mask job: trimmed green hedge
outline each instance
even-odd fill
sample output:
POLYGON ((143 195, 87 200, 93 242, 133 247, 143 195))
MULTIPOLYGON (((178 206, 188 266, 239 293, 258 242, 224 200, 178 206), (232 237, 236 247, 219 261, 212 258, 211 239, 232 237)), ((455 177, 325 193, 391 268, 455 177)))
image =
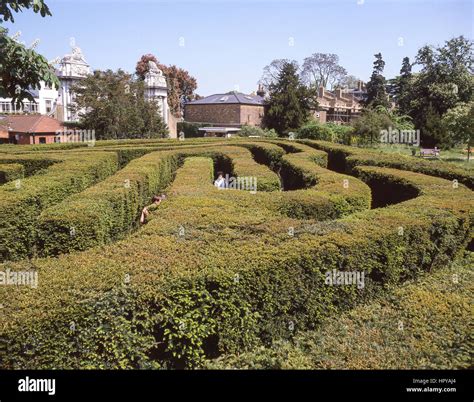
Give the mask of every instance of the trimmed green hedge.
POLYGON ((354 212, 370 208, 371 198, 370 188, 359 180, 353 177, 333 172, 325 168, 327 164, 327 153, 294 142, 272 141, 273 147, 263 146, 259 144, 252 147, 254 154, 267 154, 267 158, 261 158, 280 173, 285 192, 279 197, 275 197, 274 201, 278 206, 279 211, 290 217, 302 219, 311 218, 322 220, 339 218, 354 212), (279 153, 275 149, 275 144, 284 149, 288 154, 279 153))
POLYGON ((154 152, 132 161, 123 169, 114 175, 80 193, 67 198, 59 204, 47 209, 40 215, 38 223, 38 247, 42 255, 46 256, 86 249, 98 245, 102 245, 126 236, 137 226, 142 208, 150 203, 153 195, 163 191, 172 180, 178 165, 178 157, 176 153, 166 152, 154 152))
POLYGON ((25 169, 23 165, 16 163, 9 164, 0 164, 0 185, 10 181, 24 178, 25 173, 25 169))
POLYGON ((423 275, 418 279, 403 286, 391 290, 376 300, 357 307, 341 316, 328 318, 317 330, 296 335, 291 342, 278 340, 269 347, 261 347, 246 353, 225 356, 206 363, 208 369, 350 369, 354 370, 371 369, 470 369, 472 359, 470 346, 472 314, 471 309, 474 279, 472 268, 474 261, 472 253, 469 257, 460 259, 450 266, 444 268, 437 272, 423 275))
POLYGON ((309 141, 301 140, 300 142, 324 151, 329 153, 330 160, 333 164, 332 168, 338 170, 342 170, 350 174, 352 169, 358 165, 368 165, 373 166, 388 167, 422 173, 450 180, 458 180, 458 182, 464 184, 470 189, 474 189, 474 176, 467 170, 449 163, 441 161, 431 161, 416 157, 388 154, 381 151, 345 146, 322 141, 309 141))
POLYGON ((131 162, 116 174, 80 193, 67 198, 59 204, 45 210, 39 218, 38 227, 39 232, 37 248, 42 256, 51 256, 86 249, 99 245, 103 245, 124 237, 136 229, 142 208, 149 203, 152 196, 163 191, 172 182, 176 170, 185 156, 206 154, 214 159, 216 164, 221 157, 227 157, 229 169, 226 173, 240 177, 257 177, 257 191, 270 191, 279 189, 279 178, 265 166, 256 163, 248 150, 238 147, 221 146, 216 150, 204 147, 180 149, 173 151, 153 152, 131 162))
POLYGON ((0 164, 21 164, 24 169, 24 177, 30 176, 46 169, 55 163, 61 160, 54 156, 45 156, 39 157, 36 155, 4 155, 0 154, 0 164))
POLYGON ((461 185, 454 189, 450 181, 415 173, 383 168, 358 168, 359 175, 368 180, 372 177, 417 188, 418 197, 384 208, 362 211, 332 222, 301 221, 275 212, 262 201, 273 194, 216 190, 212 185, 213 161, 207 158, 188 158, 179 170, 169 192, 170 196, 146 226, 125 241, 71 255, 7 264, 13 270, 37 269, 39 276, 38 288, 0 286, 0 297, 4 306, 0 323, 8 348, 7 358, 0 363, 2 368, 127 368, 150 367, 153 363, 162 367, 200 366, 205 357, 248 350, 260 345, 269 345, 274 339, 291 338, 297 331, 315 329, 322 320, 385 291, 386 286, 414 278, 422 271, 433 271, 454 258, 470 239, 474 207, 472 192, 461 185), (325 284, 325 272, 334 270, 366 272, 364 290, 351 286, 329 286, 325 284), (134 310, 139 299, 138 315, 126 314, 134 310))
POLYGON ((258 163, 252 158, 252 154, 248 150, 241 147, 216 147, 216 152, 222 153, 228 156, 232 162, 233 172, 238 177, 253 177, 257 178, 257 191, 278 191, 280 188, 280 181, 277 175, 266 166, 258 163))
POLYGON ((0 228, 0 261, 13 260, 33 256, 35 252, 35 245, 37 241, 37 221, 41 211, 58 203, 70 195, 82 191, 91 185, 114 173, 118 169, 117 153, 106 152, 108 153, 79 154, 64 154, 57 157, 57 163, 52 164, 41 174, 37 174, 24 179, 19 183, 7 183, 0 188, 0 220, 2 224, 0 228))

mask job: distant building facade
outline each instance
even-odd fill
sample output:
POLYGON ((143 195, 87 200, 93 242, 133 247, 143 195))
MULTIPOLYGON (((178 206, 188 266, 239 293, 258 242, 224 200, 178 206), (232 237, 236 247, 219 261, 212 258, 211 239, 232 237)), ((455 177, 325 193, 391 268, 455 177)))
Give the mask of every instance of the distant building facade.
MULTIPOLYGON (((265 93, 261 85, 256 94, 247 95, 236 91, 220 94, 211 95, 204 98, 186 103, 184 110, 184 120, 189 123, 207 124, 211 127, 217 127, 214 131, 223 133, 225 128, 239 128, 244 125, 261 126, 265 112, 265 93)), ((337 89, 333 91, 329 91, 322 87, 319 88, 317 97, 318 105, 317 109, 313 110, 313 116, 322 123, 331 122, 339 124, 348 124, 360 115, 363 107, 362 102, 366 95, 364 84, 360 80, 356 88, 346 89, 337 89)), ((211 135, 211 130, 199 129, 207 135, 211 135)))
POLYGON ((71 88, 92 73, 89 65, 85 59, 80 48, 76 46, 72 46, 72 53, 64 56, 59 63, 59 67, 55 73, 60 81, 60 85, 57 102, 56 116, 60 121, 71 122, 77 122, 79 119, 78 112, 73 111, 72 107, 74 104, 74 95, 71 90, 71 88))
POLYGON ((40 82, 40 89, 33 89, 29 91, 33 97, 35 101, 23 100, 23 105, 12 104, 12 98, 0 98, 0 114, 13 114, 36 113, 47 115, 53 115, 55 111, 58 94, 58 90, 54 86, 50 87, 43 82, 40 82))
POLYGON ((241 127, 244 125, 261 126, 264 113, 264 97, 252 94, 248 95, 239 92, 233 91, 223 94, 216 94, 208 96, 204 98, 186 103, 184 109, 184 118, 186 122, 194 123, 207 124, 215 126, 230 127, 241 127))
MULTIPOLYGON (((73 45, 71 54, 67 54, 60 59, 56 74, 60 82, 60 88, 48 87, 42 81, 40 90, 30 89, 35 102, 23 100, 23 105, 12 104, 12 98, 0 98, 0 114, 16 114, 25 115, 36 114, 53 117, 62 122, 73 123, 78 122, 81 111, 74 111, 74 94, 71 88, 92 73, 91 69, 79 47, 73 45)), ((148 71, 145 78, 146 89, 145 94, 146 98, 157 103, 163 120, 168 125, 171 138, 177 138, 177 124, 178 118, 172 115, 168 105, 168 89, 165 76, 155 63, 150 62, 148 71)), ((8 142, 3 137, 1 141, 8 142)), ((17 143, 24 143, 23 140, 17 143)))
POLYGON ((318 104, 318 108, 313 113, 314 117, 322 123, 331 122, 339 124, 348 124, 356 118, 359 117, 363 107, 362 102, 366 97, 365 85, 359 80, 357 88, 347 89, 338 88, 333 91, 328 91, 323 87, 319 87, 317 100, 318 104))

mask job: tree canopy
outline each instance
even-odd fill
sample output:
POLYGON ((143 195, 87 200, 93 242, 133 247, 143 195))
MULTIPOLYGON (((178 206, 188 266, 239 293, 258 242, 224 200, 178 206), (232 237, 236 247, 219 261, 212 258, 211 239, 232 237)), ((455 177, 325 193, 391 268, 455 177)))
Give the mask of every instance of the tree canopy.
POLYGON ((421 71, 414 76, 409 98, 409 113, 412 117, 416 126, 422 130, 422 137, 427 144, 434 144, 449 145, 450 141, 447 137, 441 121, 444 114, 459 104, 468 103, 474 99, 474 79, 473 72, 474 58, 472 41, 462 36, 449 40, 441 47, 424 46, 417 52, 416 63, 421 66, 421 71))
POLYGON ((386 86, 386 80, 383 74, 385 63, 380 52, 375 55, 375 60, 373 64, 373 72, 369 81, 367 84, 367 93, 366 106, 374 108, 378 106, 382 106, 387 108, 389 105, 388 97, 385 86, 386 86))
MULTIPOLYGON (((28 48, 20 43, 14 38, 8 36, 8 30, 0 25, 0 97, 11 97, 13 102, 20 103, 25 99, 33 101, 34 99, 30 92, 31 89, 39 89, 42 81, 47 85, 59 87, 59 81, 55 75, 53 68, 43 56, 34 51, 35 45, 28 48)), ((2 1, 0 4, 0 16, 3 21, 9 21, 14 22, 14 12, 19 12, 23 9, 30 9, 44 17, 52 14, 47 5, 41 0, 22 0, 20 1, 2 1)))
POLYGON ((95 71, 93 75, 88 76, 72 88, 75 95, 75 105, 73 109, 79 113, 81 126, 85 129, 95 130, 98 139, 144 138, 167 137, 168 130, 162 119, 157 105, 153 102, 147 101, 145 97, 145 89, 143 81, 134 79, 131 75, 121 70, 115 72, 109 70, 105 71, 95 71))
POLYGON ((287 134, 290 130, 300 128, 309 118, 311 113, 311 109, 316 107, 317 103, 316 101, 317 91, 313 88, 307 88, 300 79, 296 65, 290 62, 284 62, 278 75, 276 82, 270 84, 269 89, 269 95, 266 112, 264 119, 264 123, 267 128, 274 129, 281 135, 287 134))
POLYGON ((342 81, 347 75, 346 69, 339 65, 339 57, 335 54, 315 53, 304 59, 302 70, 302 77, 308 84, 317 87, 321 86, 325 88, 329 85, 331 88, 342 81))

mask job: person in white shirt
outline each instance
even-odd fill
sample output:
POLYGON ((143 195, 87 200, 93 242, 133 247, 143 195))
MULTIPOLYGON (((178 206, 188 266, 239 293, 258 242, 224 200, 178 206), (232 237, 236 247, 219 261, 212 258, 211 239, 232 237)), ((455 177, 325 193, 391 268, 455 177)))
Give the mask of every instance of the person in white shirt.
POLYGON ((225 180, 222 172, 218 172, 218 176, 217 178, 214 182, 214 186, 220 189, 221 188, 225 188, 225 180))

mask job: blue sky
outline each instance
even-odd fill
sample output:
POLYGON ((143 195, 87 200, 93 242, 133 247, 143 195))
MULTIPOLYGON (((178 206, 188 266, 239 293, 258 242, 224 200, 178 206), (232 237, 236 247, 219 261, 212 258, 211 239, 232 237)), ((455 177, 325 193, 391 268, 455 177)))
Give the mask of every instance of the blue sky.
POLYGON ((29 44, 38 38, 41 42, 37 50, 50 59, 70 53, 70 38, 74 38, 78 46, 82 48, 85 58, 94 69, 123 69, 132 73, 141 54, 154 53, 163 64, 175 64, 188 70, 198 81, 198 94, 207 95, 238 89, 246 93, 255 90, 264 66, 277 58, 303 59, 315 52, 339 54, 341 64, 351 74, 366 80, 370 77, 375 52, 381 52, 386 62, 385 76, 390 77, 398 74, 403 56, 415 57, 418 48, 426 44, 441 44, 448 39, 461 34, 473 39, 473 2, 452 0, 437 1, 403 0, 396 1, 376 0, 335 0, 331 1, 305 0, 177 0, 173 1, 155 0, 45 0, 52 12, 52 17, 42 18, 29 10, 16 15, 14 24, 5 24, 11 33, 22 31, 21 40, 29 44))

